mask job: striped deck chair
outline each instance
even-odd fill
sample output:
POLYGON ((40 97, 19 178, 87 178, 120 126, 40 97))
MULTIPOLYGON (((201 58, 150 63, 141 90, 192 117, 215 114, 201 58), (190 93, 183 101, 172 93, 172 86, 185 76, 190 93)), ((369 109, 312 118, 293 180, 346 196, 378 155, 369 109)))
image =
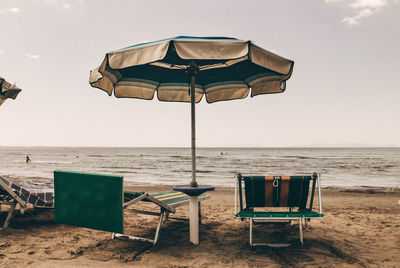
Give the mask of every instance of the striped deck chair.
POLYGON ((265 222, 277 222, 297 220, 299 223, 299 236, 301 244, 303 244, 303 232, 302 221, 310 220, 312 218, 323 218, 322 209, 320 183, 320 176, 315 173, 308 176, 243 176, 240 174, 236 174, 235 201, 235 217, 243 219, 248 218, 250 221, 250 245, 255 246, 259 245, 280 246, 288 246, 289 244, 253 243, 253 223, 258 221, 265 222), (314 196, 316 184, 318 184, 318 190, 319 212, 313 211, 314 196), (310 182, 312 182, 311 191, 310 188, 310 182), (237 210, 239 206, 240 211, 237 210))
MULTIPOLYGON (((158 240, 160 231, 167 220, 173 218, 171 219, 188 220, 186 219, 173 217, 169 217, 169 213, 175 213, 177 207, 189 204, 189 196, 181 192, 173 191, 166 191, 155 193, 138 192, 134 192, 124 191, 124 203, 123 207, 125 212, 135 213, 140 214, 151 215, 159 217, 158 222, 157 228, 155 234, 154 239, 151 239, 142 237, 113 233, 112 238, 124 237, 130 239, 139 240, 156 244, 158 240), (160 212, 148 211, 147 210, 128 208, 135 204, 140 205, 140 201, 147 202, 151 202, 155 204, 160 207, 160 212)), ((200 201, 208 199, 210 196, 207 194, 203 194, 199 196, 199 220, 201 223, 201 216, 200 201)))
MULTIPOLYGON (((100 174, 95 174, 56 170, 54 173, 55 195, 55 222, 112 232, 112 238, 124 238, 139 240, 156 244, 159 238, 160 230, 168 219, 170 213, 175 213, 177 207, 184 205, 189 203, 189 197, 179 192, 172 191, 156 193, 152 194, 143 192, 123 192, 123 177, 100 174), (149 215, 158 216, 158 223, 155 234, 153 239, 129 235, 125 234, 124 212, 129 212, 149 215), (144 202, 151 202, 160 208, 159 212, 150 210, 149 206, 143 206, 144 202)), ((199 197, 199 205, 201 200, 208 199, 210 195, 204 194, 199 197)))
POLYGON ((8 180, 4 178, 0 177, 0 204, 10 206, 7 216, 5 220, 1 229, 2 230, 7 228, 14 214, 17 203, 20 207, 20 212, 23 213, 30 203, 34 208, 54 208, 54 188, 52 184, 46 183, 34 183, 29 180, 23 181, 21 184, 17 185, 8 180))

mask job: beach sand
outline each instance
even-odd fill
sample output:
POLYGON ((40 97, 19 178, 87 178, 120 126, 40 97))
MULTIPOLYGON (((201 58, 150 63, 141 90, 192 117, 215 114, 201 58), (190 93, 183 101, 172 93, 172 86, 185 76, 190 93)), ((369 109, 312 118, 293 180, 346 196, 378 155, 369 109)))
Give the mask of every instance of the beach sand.
MULTIPOLYGON (((115 267, 126 266, 149 267, 313 267, 400 267, 400 206, 397 202, 400 198, 400 189, 370 188, 345 189, 341 188, 323 188, 322 195, 324 218, 312 220, 304 229, 304 246, 298 244, 298 225, 255 225, 255 241, 274 241, 283 240, 292 242, 291 246, 284 248, 250 247, 248 243, 249 233, 249 223, 234 218, 234 188, 218 188, 211 193, 211 198, 202 203, 203 223, 200 227, 200 246, 194 246, 188 242, 189 230, 187 221, 169 219, 161 233, 160 239, 156 246, 141 241, 111 240, 111 233, 64 225, 55 224, 52 210, 27 210, 24 215, 18 214, 12 221, 9 228, 0 234, 0 267, 115 267)), ((157 221, 155 217, 130 214, 125 215, 127 234, 150 236, 154 235, 157 221)), ((162 190, 169 190, 171 186, 128 186, 127 190, 156 192, 162 190)), ((188 217, 188 205, 177 209, 176 217, 188 217)))

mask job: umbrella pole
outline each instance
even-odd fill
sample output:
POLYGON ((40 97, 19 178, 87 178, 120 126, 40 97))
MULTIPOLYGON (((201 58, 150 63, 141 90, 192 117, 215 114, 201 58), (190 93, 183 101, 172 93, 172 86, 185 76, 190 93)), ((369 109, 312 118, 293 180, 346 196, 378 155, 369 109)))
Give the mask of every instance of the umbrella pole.
POLYGON ((192 168, 192 179, 190 185, 192 187, 197 187, 198 185, 196 181, 196 143, 195 122, 195 73, 193 69, 193 73, 191 75, 191 87, 190 91, 191 99, 191 148, 192 168))
MULTIPOLYGON (((192 179, 190 185, 192 187, 197 187, 198 185, 196 181, 196 144, 195 121, 195 73, 196 67, 193 62, 191 65, 191 83, 190 87, 191 103, 191 146, 192 168, 192 179)), ((199 245, 199 223, 198 214, 199 216, 198 208, 199 210, 198 201, 198 196, 190 196, 189 204, 190 212, 190 222, 189 226, 190 232, 190 242, 195 245, 199 245)))

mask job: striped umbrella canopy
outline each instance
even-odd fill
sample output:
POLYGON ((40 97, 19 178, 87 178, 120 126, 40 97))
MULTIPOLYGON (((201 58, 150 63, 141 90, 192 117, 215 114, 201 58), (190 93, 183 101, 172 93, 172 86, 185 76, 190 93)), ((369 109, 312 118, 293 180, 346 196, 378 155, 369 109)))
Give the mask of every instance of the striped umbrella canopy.
POLYGON ((162 40, 135 45, 107 53, 101 65, 90 73, 90 85, 107 92, 111 97, 112 93, 119 98, 135 98, 151 100, 157 91, 157 97, 160 101, 181 102, 192 102, 192 185, 196 185, 195 158, 195 110, 194 102, 199 103, 204 95, 208 103, 245 98, 251 93, 251 97, 262 94, 280 93, 286 90, 286 82, 292 74, 294 62, 263 49, 250 41, 226 37, 202 37, 181 36, 162 40))
POLYGON ((17 97, 17 96, 21 91, 22 90, 15 86, 15 84, 11 84, 4 79, 5 78, 0 77, 0 106, 3 104, 5 100, 9 98, 14 99, 17 97))
POLYGON ((191 98, 188 92, 191 74, 195 72, 195 101, 199 102, 205 94, 208 103, 226 100, 246 98, 251 90, 251 97, 262 94, 275 93, 282 93, 286 87, 285 81, 290 78, 293 68, 293 62, 261 48, 250 41, 240 40, 234 38, 220 37, 196 37, 180 36, 178 37, 147 43, 135 45, 119 50, 107 53, 101 65, 91 72, 90 83, 93 87, 97 87, 105 91, 111 96, 113 91, 116 97, 125 98, 153 99, 156 91, 159 101, 167 101, 190 102, 191 98))

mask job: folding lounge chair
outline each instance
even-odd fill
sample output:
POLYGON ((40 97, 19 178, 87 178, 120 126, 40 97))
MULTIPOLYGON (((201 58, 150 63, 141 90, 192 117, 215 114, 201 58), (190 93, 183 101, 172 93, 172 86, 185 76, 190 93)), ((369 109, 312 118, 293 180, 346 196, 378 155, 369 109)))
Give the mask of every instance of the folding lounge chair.
MULTIPOLYGON (((160 231, 165 223, 168 219, 170 213, 175 213, 177 207, 184 205, 189 203, 189 197, 180 192, 170 191, 151 194, 143 192, 123 192, 123 176, 116 176, 60 171, 54 171, 55 191, 55 222, 113 232, 112 239, 123 237, 130 239, 139 240, 156 244, 159 238, 160 231), (128 212, 156 216, 158 217, 158 222, 154 238, 152 239, 124 234, 124 212, 128 212), (150 202, 156 205, 160 208, 159 212, 151 211, 144 209, 133 209, 132 206, 138 207, 145 202, 150 202)), ((199 205, 201 200, 209 199, 209 195, 204 194, 199 197, 199 205)))
POLYGON ((290 244, 253 243, 253 222, 277 222, 297 220, 299 223, 299 236, 301 244, 303 243, 302 221, 310 220, 312 218, 323 218, 322 209, 320 183, 320 176, 315 173, 310 176, 243 176, 240 174, 236 174, 235 201, 235 217, 243 219, 249 218, 250 222, 250 245, 255 246, 259 245, 280 246, 286 246, 290 244), (315 188, 318 182, 318 190, 319 212, 312 211, 313 207, 315 188), (309 196, 310 188, 310 181, 312 181, 311 193, 309 196), (236 212, 239 204, 240 211, 236 212), (245 195, 243 199, 243 190, 245 195))
POLYGON ((54 208, 54 188, 52 184, 46 183, 34 183, 28 180, 23 182, 19 185, 17 185, 4 178, 0 177, 0 205, 9 205, 10 207, 6 218, 1 229, 3 230, 7 228, 14 214, 17 203, 20 207, 20 212, 23 213, 30 203, 34 208, 54 208))
MULTIPOLYGON (((158 216, 159 218, 157 227, 154 239, 150 239, 136 236, 125 235, 123 234, 113 233, 112 238, 117 238, 122 237, 130 239, 139 240, 153 243, 154 245, 158 240, 160 231, 163 226, 168 219, 173 219, 186 220, 188 219, 168 217, 170 213, 175 213, 177 207, 189 204, 189 196, 181 192, 173 191, 167 191, 155 193, 136 192, 132 192, 124 191, 124 202, 123 207, 125 212, 148 215, 158 216), (146 210, 129 208, 133 205, 137 204, 142 201, 147 202, 151 202, 155 204, 160 207, 160 212, 155 212, 146 210)), ((208 194, 203 194, 199 196, 199 221, 201 221, 201 216, 200 201, 210 198, 208 194)))

